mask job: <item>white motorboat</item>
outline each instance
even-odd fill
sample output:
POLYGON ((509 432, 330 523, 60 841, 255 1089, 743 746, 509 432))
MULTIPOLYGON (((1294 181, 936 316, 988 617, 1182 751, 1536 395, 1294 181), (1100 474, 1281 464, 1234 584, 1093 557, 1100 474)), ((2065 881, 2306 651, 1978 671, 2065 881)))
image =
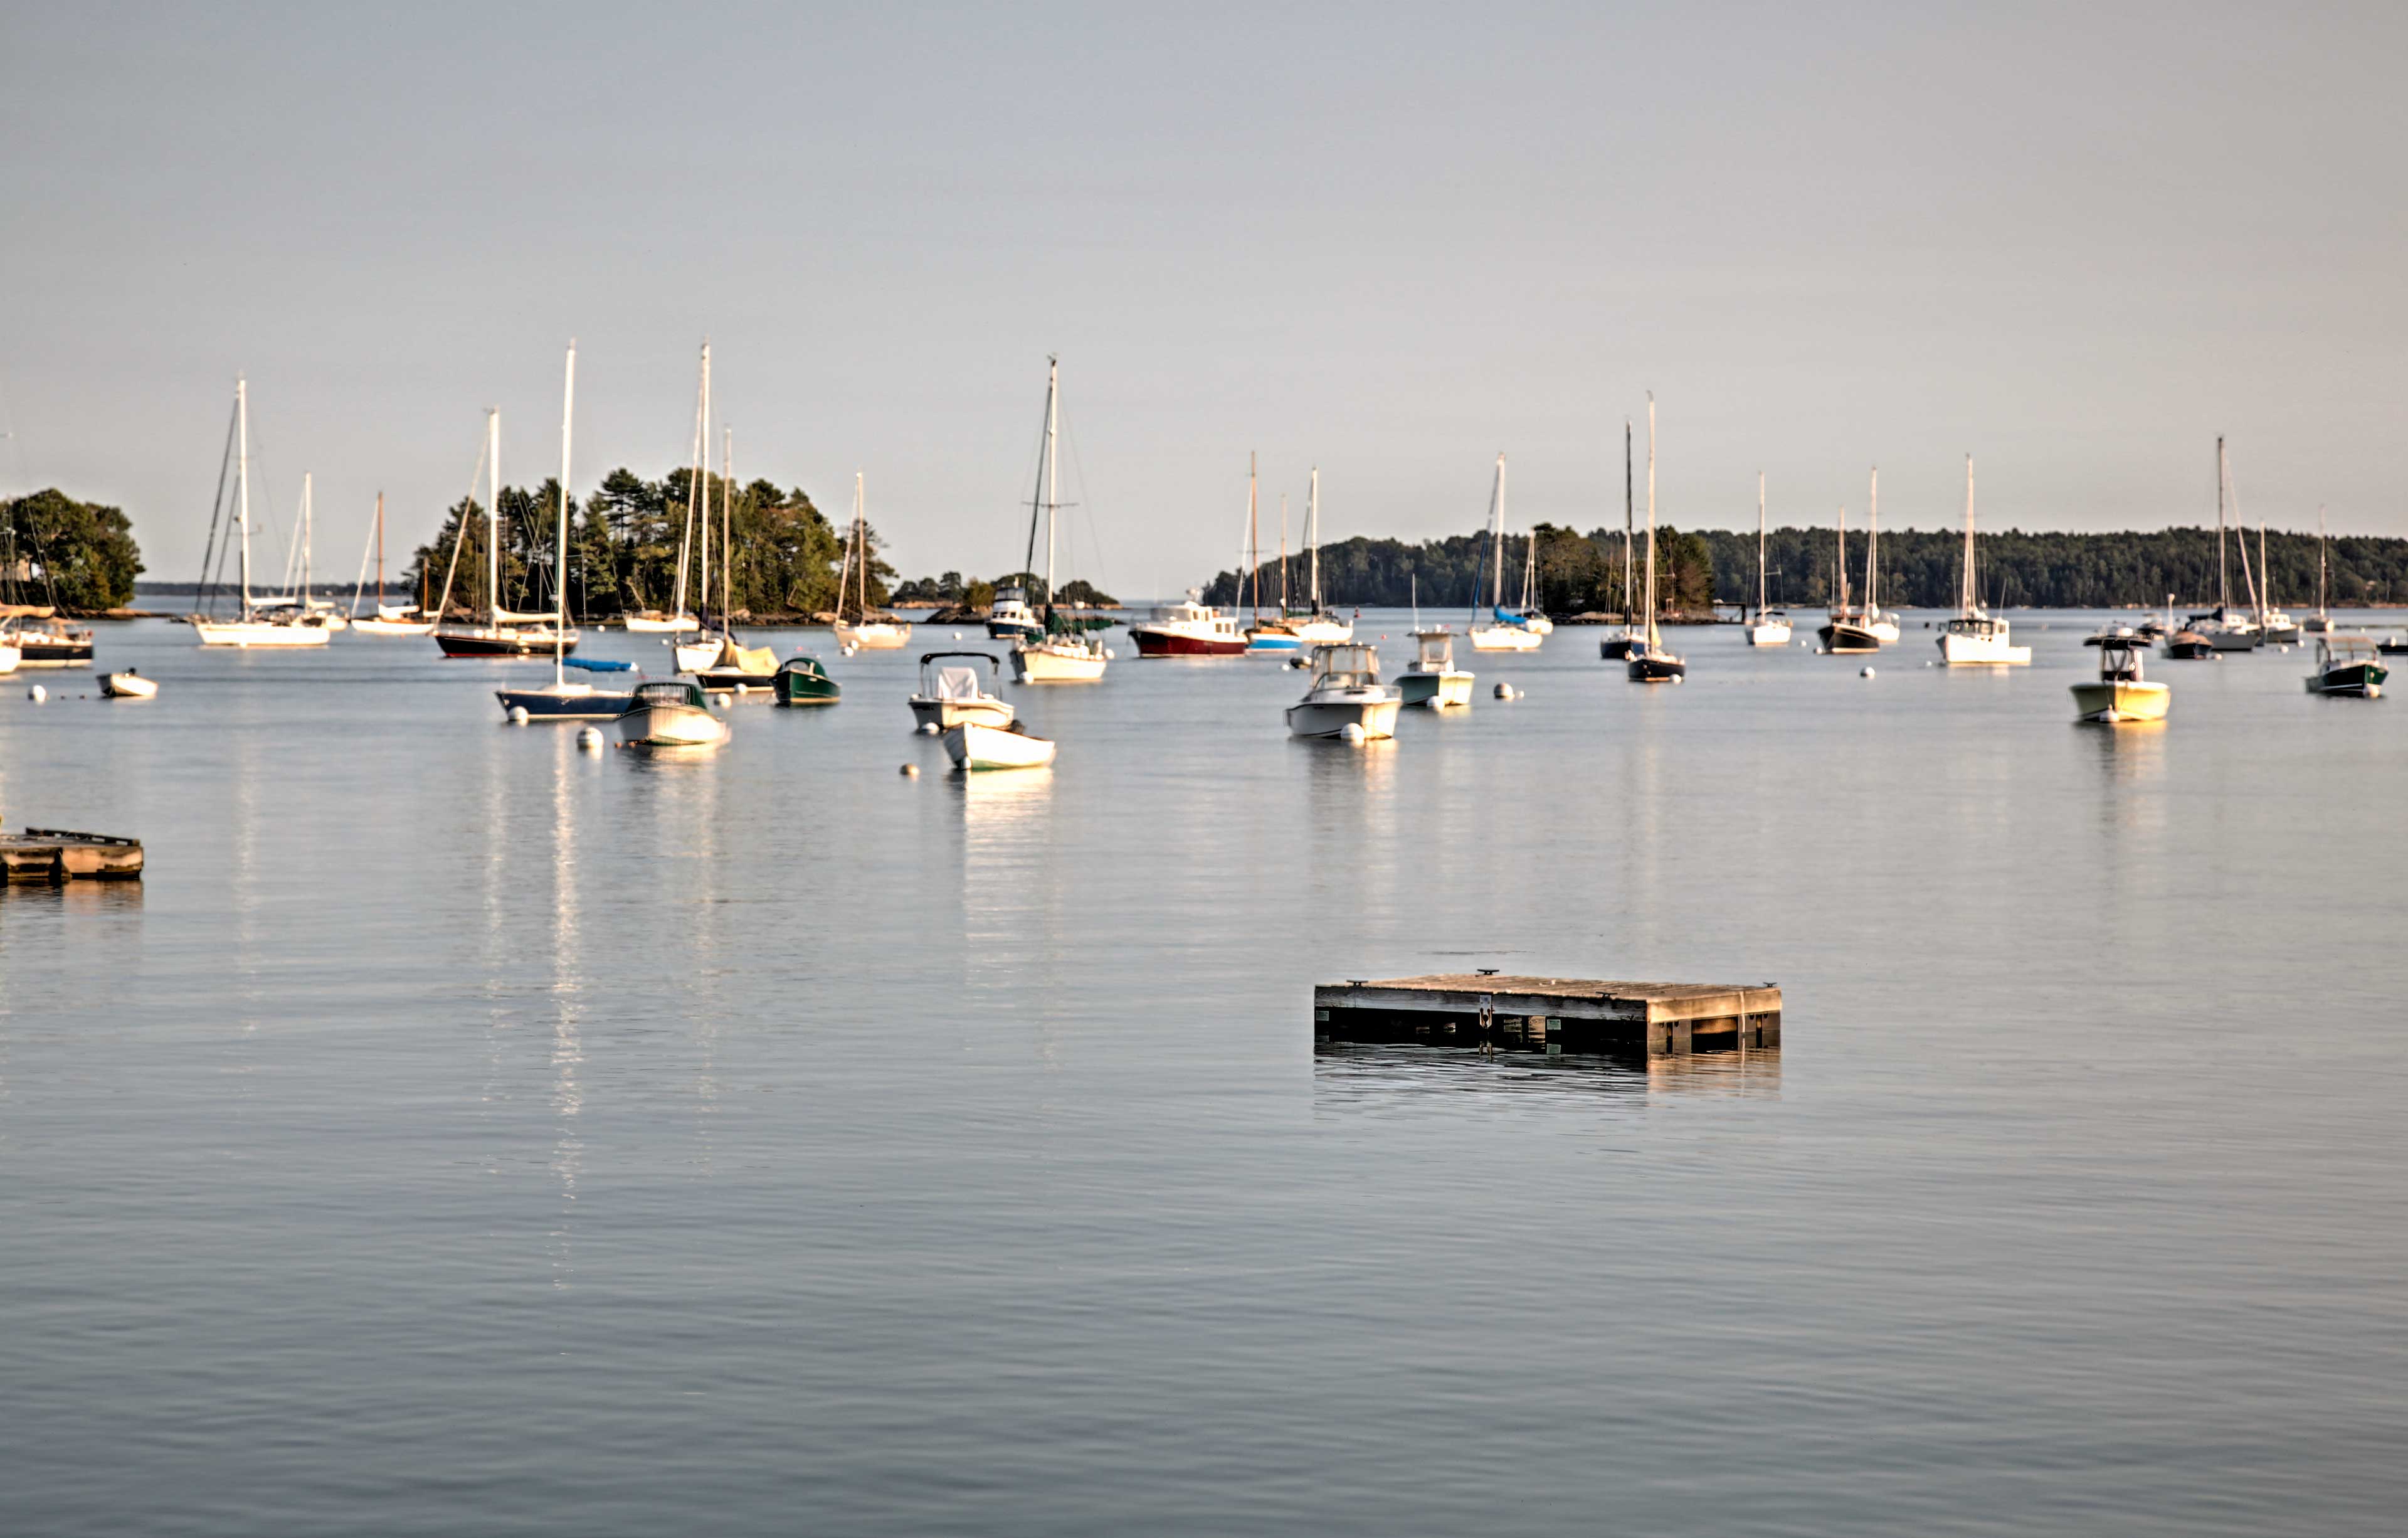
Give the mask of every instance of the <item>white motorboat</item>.
POLYGON ((1787 612, 1770 606, 1767 568, 1767 520, 1764 473, 1759 471, 1758 598, 1756 620, 1746 627, 1750 646, 1786 648, 1792 637, 1792 627, 1787 612))
POLYGON ((947 651, 927 653, 920 658, 921 688, 908 701, 916 725, 946 730, 967 722, 1000 728, 1011 725, 1017 712, 1011 703, 983 690, 975 664, 985 662, 992 679, 998 671, 995 655, 982 652, 947 651), (937 666, 953 658, 968 665, 937 666))
POLYGON ((712 665, 720 655, 723 642, 720 636, 713 634, 693 640, 669 640, 662 643, 671 647, 675 671, 696 672, 712 665))
POLYGON ((1442 626, 1434 630, 1414 630, 1418 653, 1413 662, 1398 674, 1396 687, 1401 705, 1438 709, 1470 705, 1475 674, 1454 668, 1452 633, 1442 626))
POLYGON ((910 642, 913 627, 910 623, 876 620, 853 623, 838 621, 831 626, 839 645, 856 650, 874 649, 900 649, 910 642))
MULTIPOLYGON (((305 607, 290 599, 256 599, 251 589, 251 535, 248 438, 247 382, 239 377, 236 384, 235 450, 236 460, 236 526, 238 542, 238 588, 241 612, 232 621, 196 613, 189 617, 201 645, 263 649, 323 646, 333 632, 305 607)), ((303 497, 305 528, 309 501, 309 478, 306 473, 303 497)))
POLYGON ((626 710, 617 717, 613 730, 625 746, 641 749, 708 749, 726 743, 731 733, 727 723, 711 710, 700 686, 687 680, 655 680, 639 683, 633 692, 626 710))
POLYGON ((999 726, 966 720, 943 734, 944 747, 958 769, 974 771, 1040 768, 1054 763, 1057 752, 1054 740, 1034 736, 1015 723, 999 726))
POLYGON ((1947 620, 1937 641, 1944 666, 2028 666, 2031 659, 2030 647, 2012 645, 2010 621, 1989 614, 1980 601, 1977 578, 1973 464, 1971 454, 1966 455, 1966 490, 1964 543, 1960 563, 1960 602, 1958 614, 1947 620))
POLYGON ((1104 677, 1110 655, 1100 640, 1091 635, 1067 635, 1014 642, 1011 655, 1015 683, 1033 683, 1099 681, 1104 677))
POLYGON ((1500 452, 1497 459, 1492 492, 1489 538, 1482 557, 1488 569, 1489 582, 1488 616, 1484 619, 1475 611, 1467 635, 1475 652, 1523 652, 1540 649, 1545 637, 1530 627, 1523 616, 1512 614, 1502 607, 1501 568, 1506 492, 1506 456, 1500 452))
POLYGON ((1284 715, 1292 735, 1306 738, 1338 738, 1350 727, 1357 728, 1365 739, 1390 739, 1402 701, 1397 689, 1379 683, 1376 648, 1367 645, 1344 644, 1312 649, 1313 683, 1297 704, 1288 708, 1284 715))
POLYGON ((104 695, 110 697, 149 698, 157 697, 158 687, 154 681, 142 677, 134 669, 129 668, 122 671, 103 675, 101 682, 104 695))
POLYGON ((997 589, 986 623, 989 638, 996 640, 1010 640, 1033 638, 1043 634, 1043 622, 1027 601, 1025 588, 1016 584, 997 589))
POLYGON ((2135 635, 2101 640, 2098 681, 2071 685, 2079 722, 2108 725, 2165 719, 2170 708, 2172 688, 2165 683, 2147 681, 2143 675, 2143 660, 2148 645, 2135 635))

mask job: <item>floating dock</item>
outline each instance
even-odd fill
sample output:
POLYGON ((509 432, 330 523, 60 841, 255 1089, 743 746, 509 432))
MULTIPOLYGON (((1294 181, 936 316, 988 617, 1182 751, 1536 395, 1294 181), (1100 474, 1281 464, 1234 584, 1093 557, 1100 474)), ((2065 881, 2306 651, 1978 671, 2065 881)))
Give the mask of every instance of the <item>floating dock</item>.
POLYGON ((1777 985, 1584 980, 1479 972, 1318 985, 1314 990, 1315 1041, 1499 1046, 1548 1051, 1644 1053, 1651 1056, 1685 1055, 1698 1050, 1768 1048, 1780 1045, 1783 996, 1777 985))
POLYGON ((0 868, 7 883, 63 883, 75 880, 139 880, 144 865, 144 848, 138 840, 81 832, 30 827, 19 833, 0 832, 0 868))

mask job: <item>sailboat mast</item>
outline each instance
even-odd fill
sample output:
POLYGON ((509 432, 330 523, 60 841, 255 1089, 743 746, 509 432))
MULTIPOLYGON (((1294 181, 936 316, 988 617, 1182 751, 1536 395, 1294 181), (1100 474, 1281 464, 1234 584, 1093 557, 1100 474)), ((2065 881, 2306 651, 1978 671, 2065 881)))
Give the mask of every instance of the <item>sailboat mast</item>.
POLYGON ((375 530, 377 571, 379 582, 379 605, 381 606, 385 582, 385 568, 383 552, 384 514, 384 496, 380 490, 377 496, 375 530))
POLYGON ((1046 536, 1045 602, 1049 612, 1054 601, 1054 565, 1058 497, 1058 357, 1049 357, 1049 381, 1047 410, 1045 470, 1045 504, 1046 536))
POLYGON ((1645 586, 1646 611, 1646 644, 1652 652, 1658 642, 1656 620, 1657 608, 1656 536, 1656 406, 1651 391, 1648 396, 1648 413, 1650 421, 1650 446, 1648 463, 1648 499, 1649 516, 1646 545, 1648 567, 1645 586))
POLYGON ((1501 542, 1505 513, 1506 482, 1506 462, 1504 453, 1500 452, 1498 460, 1495 493, 1493 500, 1491 617, 1493 621, 1495 609, 1501 606, 1501 542))
POLYGON ((1966 458, 1966 490, 1964 548, 1960 575, 1960 614, 1968 619, 1973 617, 1978 604, 1978 589, 1975 572, 1974 485, 1972 456, 1969 453, 1966 458))
POLYGON ((2225 439, 2219 435, 2216 439, 2217 490, 2217 539, 2219 568, 2218 609, 2219 618, 2229 604, 2229 566, 2226 550, 2226 522, 2225 502, 2226 474, 2225 439))
POLYGON ((1835 567, 1838 586, 1839 609, 1834 614, 1835 620, 1851 608, 1845 552, 1845 511, 1842 504, 1838 512, 1837 557, 1835 567))
POLYGON ((1630 630, 1634 594, 1634 538, 1635 515, 1633 457, 1633 424, 1626 418, 1626 514, 1623 611, 1626 634, 1630 630))
POLYGON ((1249 494, 1249 550, 1248 556, 1249 575, 1252 582, 1253 612, 1258 625, 1261 616, 1259 558, 1259 530, 1256 455, 1250 452, 1249 494))
POLYGON ((489 465, 487 522, 488 568, 488 623, 498 624, 499 518, 498 513, 499 479, 498 468, 498 409, 489 409, 488 455, 489 465))
POLYGON ((1288 496, 1283 493, 1282 496, 1279 540, 1279 564, 1281 568, 1282 589, 1281 612, 1284 615, 1292 609, 1289 581, 1289 571, 1285 541, 1288 519, 1288 496))
POLYGON ((240 536, 238 570, 243 617, 248 620, 251 607, 250 586, 250 540, 248 449, 247 384, 238 374, 236 390, 238 510, 237 523, 240 536))
POLYGON ((722 483, 722 632, 732 637, 732 427, 723 426, 724 449, 722 483))
POLYGON ((867 617, 867 567, 865 485, 864 472, 856 471, 855 512, 853 535, 857 587, 859 597, 856 623, 865 623, 867 617))
POLYGON ((1877 595, 1878 490, 1878 467, 1870 470, 1867 573, 1866 617, 1869 623, 1878 623, 1879 616, 1877 595))
POLYGON ((2318 614, 2321 621, 2327 619, 2328 568, 2326 525, 2326 510, 2324 505, 2319 505, 2319 557, 2318 614))
POLYGON ((700 514, 696 590, 698 597, 698 610, 707 614, 710 590, 710 529, 707 479, 707 450, 710 410, 710 348, 707 339, 701 351, 701 399, 695 466, 697 508, 700 514))
POLYGON ((554 654, 556 687, 564 682, 566 619, 566 588, 568 555, 568 509, 571 476, 571 435, 576 345, 573 338, 567 348, 565 368, 561 467, 559 482, 554 580, 555 593, 554 654))
POLYGON ((1765 473, 1759 470, 1759 548, 1758 556, 1759 590, 1757 615, 1761 621, 1767 606, 1766 546, 1767 529, 1765 485, 1765 473))
POLYGON ((311 577, 311 543, 313 517, 313 478, 311 472, 305 471, 301 525, 300 596, 301 608, 306 611, 308 604, 311 577))
POLYGON ((1311 607, 1317 616, 1323 609, 1318 569, 1317 492, 1318 473, 1316 467, 1310 470, 1306 524, 1306 539, 1309 550, 1309 573, 1311 607))

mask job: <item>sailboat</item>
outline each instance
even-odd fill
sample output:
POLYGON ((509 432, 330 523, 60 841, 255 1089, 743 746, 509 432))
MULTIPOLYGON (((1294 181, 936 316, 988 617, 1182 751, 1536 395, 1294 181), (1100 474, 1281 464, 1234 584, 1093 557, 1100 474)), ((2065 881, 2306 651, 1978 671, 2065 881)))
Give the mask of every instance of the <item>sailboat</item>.
POLYGON ((2325 506, 2320 503, 2318 518, 2318 601, 2316 613, 2304 624, 2304 631, 2313 634, 2323 634, 2329 631, 2330 624, 2328 608, 2329 568, 2325 506))
POLYGON ((2302 633, 2300 624, 2275 606, 2272 585, 2272 568, 2267 553, 2267 535, 2265 522, 2261 514, 2259 537, 2258 584, 2262 596, 2259 621, 2261 633, 2268 643, 2286 645, 2300 643, 2302 633))
MULTIPOLYGON (((732 428, 723 428, 724 455, 721 483, 721 594, 719 631, 709 638, 715 650, 702 664, 689 669, 706 690, 768 691, 780 668, 774 647, 747 648, 738 643, 733 630, 732 586, 733 550, 732 528, 732 428)), ((686 655, 686 647, 680 643, 680 655, 686 655)))
POLYGON ((1502 452, 1498 456, 1492 492, 1489 537, 1485 558, 1490 579, 1489 617, 1484 621, 1478 614, 1478 594, 1475 586, 1473 616, 1467 631, 1475 652, 1537 650, 1544 639, 1502 607, 1501 582, 1502 548, 1506 491, 1506 458, 1502 452))
POLYGON ((1022 635, 1012 640, 1011 661, 1016 683, 1095 682, 1103 678, 1109 655, 1100 640, 1091 631, 1067 629, 1054 612, 1054 560, 1058 495, 1058 358, 1050 357, 1043 452, 1039 467, 1039 485, 1032 491, 1032 546, 1037 518, 1041 511, 1045 529, 1045 601, 1040 630, 1036 637, 1022 635))
POLYGON ((1960 603, 1958 615, 1948 620, 1937 642, 1945 666, 1998 665, 2028 665, 2031 659, 2030 647, 2010 644, 2010 621, 1990 615, 1979 601, 1975 562, 1976 549, 1972 456, 1966 455, 1966 503, 1964 542, 1960 569, 1960 603))
POLYGON ((1633 651, 1644 647, 1645 629, 1636 622, 1635 518, 1634 514, 1632 423, 1626 417, 1626 525, 1624 543, 1622 613, 1622 634, 1600 641, 1600 655, 1603 660, 1627 660, 1633 651))
MULTIPOLYGON (((696 597, 694 610, 709 614, 710 589, 710 525, 707 452, 710 412, 710 345, 705 340, 700 351, 696 413, 687 491, 687 504, 680 548, 676 597, 681 616, 689 612, 684 605, 690 561, 696 597)), ((701 620, 668 640, 676 669, 693 674, 714 664, 720 654, 722 638, 701 620)))
MULTIPOLYGON (((1248 654, 1297 653, 1303 646, 1302 639, 1285 619, 1283 594, 1281 616, 1266 620, 1263 614, 1258 538, 1258 493, 1255 457, 1250 453, 1248 510, 1247 579, 1253 599, 1253 622, 1245 630, 1248 654)), ((1285 558, 1283 551, 1282 566, 1284 582, 1285 558)), ((1283 501, 1283 525, 1284 522, 1284 505, 1283 501)))
POLYGON ((568 562, 569 496, 576 346, 573 338, 568 346, 565 367, 561 467, 553 568, 554 611, 549 631, 553 639, 553 678, 548 685, 531 689, 505 688, 494 691, 506 717, 523 708, 530 719, 566 720, 613 719, 624 713, 631 700, 630 693, 595 690, 589 683, 569 681, 566 675, 569 634, 566 600, 568 562))
POLYGON ((412 636, 431 633, 435 623, 415 607, 389 605, 382 601, 385 589, 384 536, 384 496, 378 493, 372 536, 379 596, 374 617, 362 618, 357 611, 365 585, 366 552, 364 552, 363 568, 349 614, 350 627, 364 634, 388 636, 412 636))
POLYGON ((872 553, 867 542, 864 475, 857 471, 853 531, 839 582, 838 616, 831 628, 841 647, 864 649, 898 649, 909 642, 912 627, 910 623, 870 615, 867 598, 867 568, 872 553), (849 621, 843 617, 849 606, 853 617, 849 621), (854 590, 847 593, 848 577, 854 590))
POLYGON ((1878 472, 1876 467, 1871 471, 1869 492, 1867 563, 1864 613, 1862 617, 1870 632, 1884 644, 1897 643, 1901 637, 1898 614, 1881 610, 1878 601, 1878 472))
MULTIPOLYGON (((302 624, 288 604, 256 601, 251 590, 251 540, 247 395, 247 382, 238 375, 236 398, 237 477, 236 527, 238 532, 240 615, 233 621, 222 621, 196 613, 190 618, 201 645, 251 648, 319 646, 326 644, 331 633, 325 626, 302 624)), ((308 505, 308 480, 305 476, 305 515, 308 505)))
POLYGON ((1310 471, 1304 538, 1306 546, 1308 578, 1307 611, 1299 615, 1291 615, 1289 624, 1305 645, 1342 644, 1352 640, 1353 623, 1331 611, 1325 604, 1319 571, 1318 490, 1318 467, 1310 471))
POLYGON ((1554 625, 1535 602, 1535 560, 1536 539, 1534 535, 1526 538, 1524 583, 1520 607, 1516 611, 1518 622, 1534 633, 1542 636, 1553 633, 1554 625))
POLYGON ((2233 612, 2229 596, 2226 513, 2229 482, 2229 466, 2223 437, 2216 438, 2217 493, 2218 600, 2214 611, 2188 616, 2185 630, 2208 643, 2214 653, 2250 651, 2262 644, 2262 634, 2251 615, 2233 612))
MULTIPOLYGON (((552 651, 564 655, 575 650, 580 635, 554 623, 554 616, 538 611, 516 612, 504 609, 500 603, 499 410, 488 410, 486 532, 486 619, 482 622, 439 624, 433 632, 438 647, 446 657, 517 659, 535 657, 552 651)), ((448 608, 450 583, 447 576, 445 597, 437 612, 448 608)), ((466 516, 464 512, 461 537, 465 539, 466 516)))
POLYGON ((1656 527, 1656 404, 1650 392, 1648 403, 1650 428, 1648 517, 1646 546, 1647 569, 1644 586, 1645 622, 1644 646, 1633 649, 1627 660, 1627 673, 1630 682, 1647 683, 1682 681, 1685 674, 1685 661, 1663 648, 1657 625, 1656 527))
POLYGON ((1786 612, 1769 607, 1767 567, 1767 520, 1764 473, 1759 471, 1758 600, 1756 621, 1747 628, 1749 645, 1758 647, 1787 647, 1792 636, 1792 627, 1786 612))
POLYGON ((1858 654, 1878 651, 1883 642, 1870 619, 1852 603, 1848 582, 1845 513, 1844 505, 1838 511, 1838 541, 1834 573, 1838 601, 1830 608, 1828 621, 1817 633, 1826 654, 1858 654))

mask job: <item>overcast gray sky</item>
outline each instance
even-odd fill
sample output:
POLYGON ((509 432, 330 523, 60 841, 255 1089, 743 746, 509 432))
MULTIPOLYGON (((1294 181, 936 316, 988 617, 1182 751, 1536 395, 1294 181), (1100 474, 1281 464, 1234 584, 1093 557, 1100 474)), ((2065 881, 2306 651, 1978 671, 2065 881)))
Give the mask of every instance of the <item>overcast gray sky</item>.
POLYGON ((102 7, 8 3, 0 9, 0 310, 1 490, 51 484, 128 509, 155 578, 194 574, 236 371, 251 377, 263 495, 287 521, 305 468, 317 474, 321 571, 351 569, 375 492, 387 491, 396 544, 423 538, 467 482, 488 404, 504 410, 506 474, 532 482, 556 466, 560 349, 580 338, 579 487, 619 463, 658 475, 688 453, 695 347, 708 334, 740 472, 801 485, 840 513, 857 467, 901 568, 993 572, 1015 565, 1050 352, 1059 352, 1086 516, 1071 568, 1125 594, 1166 593, 1232 562, 1250 450, 1261 452, 1268 510, 1321 466, 1326 533, 1432 537, 1481 520, 1495 453, 1511 454, 1512 522, 1619 523, 1621 418, 1660 399, 1662 516, 1680 525, 1748 524, 1762 467, 1777 522, 1826 521, 1882 467, 1884 524, 1936 526, 1957 517, 1963 453, 1978 455, 1985 526, 2112 528, 2212 519, 2214 434, 2229 433, 2244 510, 2286 525, 2408 535, 2402 385, 2408 385, 2408 7, 2166 5, 1112 7, 102 7))

